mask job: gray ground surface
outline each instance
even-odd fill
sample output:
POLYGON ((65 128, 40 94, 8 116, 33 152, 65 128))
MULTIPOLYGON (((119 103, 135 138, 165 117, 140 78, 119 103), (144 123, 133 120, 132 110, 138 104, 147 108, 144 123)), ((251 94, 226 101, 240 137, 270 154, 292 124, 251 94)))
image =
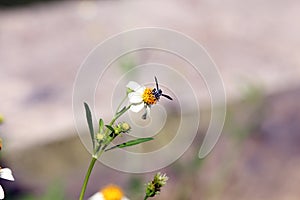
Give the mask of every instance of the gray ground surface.
POLYGON ((146 26, 155 26, 177 30, 192 37, 205 47, 220 69, 225 85, 228 99, 236 99, 248 84, 262 85, 268 93, 293 86, 299 83, 300 68, 299 51, 300 37, 299 39, 300 26, 297 22, 300 5, 299 1, 242 1, 232 0, 224 2, 214 1, 190 1, 177 1, 102 1, 86 3, 75 1, 60 2, 32 5, 28 7, 5 10, 0 10, 0 60, 1 72, 0 76, 1 112, 7 119, 4 131, 10 131, 5 136, 8 142, 7 147, 16 148, 21 148, 41 142, 57 139, 66 136, 60 131, 73 129, 71 101, 72 87, 79 66, 90 50, 97 44, 112 35, 128 29, 146 26))

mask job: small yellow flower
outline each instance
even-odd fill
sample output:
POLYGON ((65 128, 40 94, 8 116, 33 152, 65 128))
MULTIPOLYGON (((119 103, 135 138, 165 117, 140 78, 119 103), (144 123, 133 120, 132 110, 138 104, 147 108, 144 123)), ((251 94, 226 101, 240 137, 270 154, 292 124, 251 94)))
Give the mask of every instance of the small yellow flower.
POLYGON ((125 197, 121 188, 115 185, 108 185, 98 192, 89 198, 89 200, 130 200, 126 197, 125 197))

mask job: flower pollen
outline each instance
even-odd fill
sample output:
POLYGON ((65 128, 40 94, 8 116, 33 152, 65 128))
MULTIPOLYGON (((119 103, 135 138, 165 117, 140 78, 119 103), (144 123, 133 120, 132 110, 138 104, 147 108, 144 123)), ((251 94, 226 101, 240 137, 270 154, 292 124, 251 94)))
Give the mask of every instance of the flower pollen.
POLYGON ((102 193, 105 200, 121 200, 123 198, 123 194, 122 189, 117 186, 113 185, 109 185, 107 186, 101 190, 101 194, 102 193))
POLYGON ((148 88, 147 87, 144 91, 142 96, 143 102, 147 104, 148 105, 152 105, 157 103, 157 99, 155 97, 152 92, 152 89, 148 88))

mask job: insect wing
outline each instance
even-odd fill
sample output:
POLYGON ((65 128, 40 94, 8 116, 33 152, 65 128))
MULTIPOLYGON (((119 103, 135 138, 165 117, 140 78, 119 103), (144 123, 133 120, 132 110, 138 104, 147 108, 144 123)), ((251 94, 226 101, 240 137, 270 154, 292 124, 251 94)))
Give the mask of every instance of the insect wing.
POLYGON ((153 78, 155 78, 156 86, 157 90, 159 90, 158 82, 156 76, 153 78))

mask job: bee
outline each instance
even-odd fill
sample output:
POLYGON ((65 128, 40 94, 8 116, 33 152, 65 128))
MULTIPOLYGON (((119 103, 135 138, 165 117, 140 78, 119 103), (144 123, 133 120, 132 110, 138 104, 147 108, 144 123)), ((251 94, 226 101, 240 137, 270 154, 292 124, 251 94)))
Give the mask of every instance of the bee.
POLYGON ((158 101, 160 98, 162 96, 170 100, 173 100, 169 95, 163 94, 162 90, 159 88, 158 82, 156 76, 155 76, 156 88, 155 87, 152 91, 152 93, 156 99, 158 101))
POLYGON ((151 106, 157 102, 158 102, 161 96, 162 96, 170 100, 173 100, 169 95, 163 94, 162 90, 159 87, 158 82, 156 77, 154 77, 155 79, 156 84, 156 88, 154 88, 151 90, 150 88, 146 88, 145 92, 143 92, 146 93, 146 96, 144 93, 144 98, 145 106, 145 112, 142 116, 142 119, 146 119, 151 106))

